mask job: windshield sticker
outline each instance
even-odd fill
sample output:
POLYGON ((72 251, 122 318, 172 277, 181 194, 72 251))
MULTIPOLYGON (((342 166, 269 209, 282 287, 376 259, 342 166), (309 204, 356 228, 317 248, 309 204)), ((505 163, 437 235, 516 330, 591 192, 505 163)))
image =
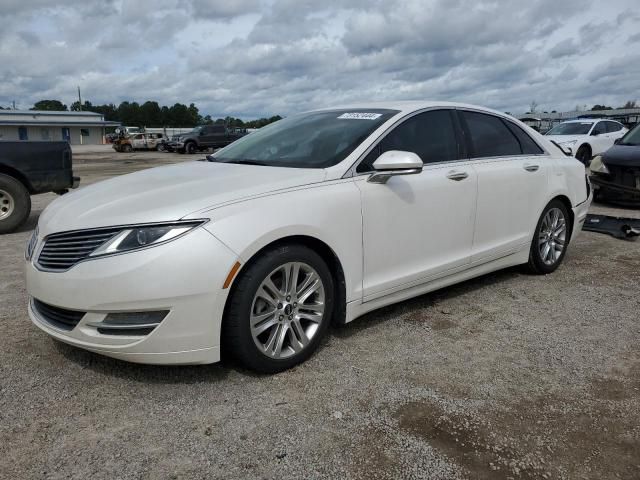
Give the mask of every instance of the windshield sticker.
POLYGON ((341 119, 352 119, 371 120, 375 120, 382 116, 382 114, 377 113, 355 112, 350 113, 345 113, 336 118, 341 119))

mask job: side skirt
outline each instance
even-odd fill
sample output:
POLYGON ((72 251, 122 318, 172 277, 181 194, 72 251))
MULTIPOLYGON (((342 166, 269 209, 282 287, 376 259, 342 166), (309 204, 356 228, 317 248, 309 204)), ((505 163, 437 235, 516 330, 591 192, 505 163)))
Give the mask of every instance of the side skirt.
POLYGON ((526 263, 528 261, 529 249, 527 245, 527 247, 513 254, 482 264, 478 266, 424 283, 365 302, 357 301, 353 301, 347 304, 345 324, 369 312, 385 306, 400 302, 412 298, 449 286, 486 274, 509 267, 526 263))

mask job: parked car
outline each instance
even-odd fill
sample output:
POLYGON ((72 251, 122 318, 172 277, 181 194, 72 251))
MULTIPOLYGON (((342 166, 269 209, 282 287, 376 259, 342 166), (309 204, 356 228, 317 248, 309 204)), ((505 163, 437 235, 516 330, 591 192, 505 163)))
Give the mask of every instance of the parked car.
POLYGON ((557 125, 550 130, 545 134, 549 139, 554 141, 564 148, 569 148, 574 152, 577 159, 586 164, 590 161, 592 157, 605 151, 613 145, 616 139, 621 138, 628 130, 620 123, 612 120, 596 119, 579 119, 564 122, 557 125))
POLYGON ((88 186, 50 205, 40 217, 39 228, 25 256, 30 317, 37 326, 58 340, 99 353, 134 362, 165 364, 215 363, 222 351, 238 358, 247 367, 263 372, 277 372, 304 361, 317 349, 331 322, 347 323, 371 310, 503 268, 524 263, 537 274, 550 274, 561 264, 570 243, 581 230, 591 199, 584 166, 524 124, 500 112, 461 104, 426 102, 399 102, 320 110, 291 116, 263 128, 200 161, 150 169, 88 186))
POLYGON ((11 232, 21 226, 28 219, 31 209, 31 202, 30 195, 51 192, 62 194, 66 193, 68 189, 77 187, 81 179, 73 176, 71 148, 67 142, 49 142, 39 141, 25 142, 4 141, 0 143, 0 234, 11 232))
POLYGON ((113 145, 114 149, 119 152, 131 152, 134 150, 164 150, 164 141, 166 137, 160 133, 137 133, 130 135, 120 135, 113 145))
POLYGON ((589 168, 591 175, 590 179, 594 189, 594 194, 596 198, 629 204, 640 205, 640 124, 638 124, 623 137, 615 142, 615 145, 602 154, 594 157, 589 168))
POLYGON ((247 134, 246 129, 237 129, 225 127, 224 125, 205 125, 196 127, 193 131, 177 136, 176 140, 170 144, 170 148, 180 153, 186 153, 191 154, 211 148, 223 148, 247 134))

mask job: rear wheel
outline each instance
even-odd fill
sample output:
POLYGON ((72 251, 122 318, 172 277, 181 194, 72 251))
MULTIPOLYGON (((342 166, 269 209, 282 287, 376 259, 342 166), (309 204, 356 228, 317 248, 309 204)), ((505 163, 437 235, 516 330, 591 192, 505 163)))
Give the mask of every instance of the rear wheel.
POLYGON ((191 154, 195 154, 197 150, 196 144, 194 142, 190 142, 185 145, 185 149, 186 153, 191 154))
POLYGON ((591 159, 592 157, 592 153, 591 148, 587 145, 581 145, 576 154, 576 159, 577 159, 586 165, 591 159))
POLYGON ((130 153, 133 151, 133 147, 129 144, 126 144, 121 147, 122 151, 122 152, 126 153, 130 153))
POLYGON ((29 216, 31 209, 31 205, 30 194, 21 182, 7 175, 0 174, 0 234, 11 232, 23 224, 29 216))
POLYGON ((334 293, 332 276, 326 264, 319 255, 309 248, 299 245, 284 245, 266 251, 241 274, 229 300, 223 327, 223 348, 247 367, 263 373, 274 373, 288 369, 310 357, 317 348, 329 325, 333 304, 334 293))
POLYGON ((570 230, 571 224, 569 214, 565 205, 560 200, 552 200, 545 208, 539 220, 532 240, 528 265, 529 270, 533 273, 540 274, 547 274, 556 270, 564 258, 570 237, 570 230))

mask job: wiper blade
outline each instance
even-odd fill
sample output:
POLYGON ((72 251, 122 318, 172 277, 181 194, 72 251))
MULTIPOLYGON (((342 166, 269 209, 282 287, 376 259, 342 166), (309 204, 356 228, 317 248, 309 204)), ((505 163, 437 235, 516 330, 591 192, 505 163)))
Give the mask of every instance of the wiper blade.
POLYGON ((237 160, 231 160, 223 161, 223 163, 240 164, 246 165, 267 166, 271 166, 271 164, 262 161, 246 159, 239 159, 237 160))

